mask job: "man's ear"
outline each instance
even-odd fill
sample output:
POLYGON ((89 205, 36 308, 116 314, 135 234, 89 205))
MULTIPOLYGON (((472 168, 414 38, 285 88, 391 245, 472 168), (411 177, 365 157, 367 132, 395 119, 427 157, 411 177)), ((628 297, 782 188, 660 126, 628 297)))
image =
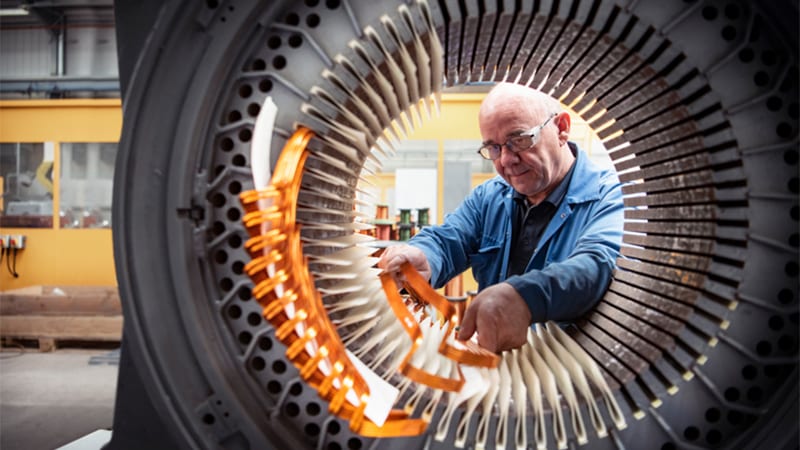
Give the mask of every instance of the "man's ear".
POLYGON ((555 117, 554 120, 559 129, 559 140, 563 144, 568 140, 571 127, 571 118, 568 112, 562 112, 555 117))
POLYGON ((561 112, 555 117, 555 121, 560 131, 565 131, 569 133, 571 126, 571 118, 568 112, 561 112))

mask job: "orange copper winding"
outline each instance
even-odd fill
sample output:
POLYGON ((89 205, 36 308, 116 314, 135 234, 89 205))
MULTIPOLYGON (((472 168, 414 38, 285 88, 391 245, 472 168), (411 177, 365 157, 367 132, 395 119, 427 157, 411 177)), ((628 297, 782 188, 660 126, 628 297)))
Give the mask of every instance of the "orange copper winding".
POLYGON ((432 305, 442 316, 441 320, 447 324, 447 330, 439 347, 440 353, 457 362, 473 366, 492 368, 498 367, 500 360, 500 356, 481 347, 471 341, 460 341, 463 348, 458 348, 448 343, 448 338, 453 332, 460 318, 458 308, 451 302, 434 290, 430 285, 416 270, 408 261, 401 265, 400 270, 404 277, 404 288, 418 301, 432 305))
POLYGON ((303 254, 298 226, 295 222, 297 201, 305 161, 308 155, 306 146, 314 134, 308 129, 300 127, 287 142, 275 167, 270 185, 265 189, 243 192, 239 198, 246 212, 242 219, 250 237, 244 246, 252 259, 244 268, 254 283, 252 293, 263 308, 262 314, 276 329, 275 336, 287 346, 287 357, 300 371, 300 376, 328 402, 330 412, 348 420, 353 431, 368 437, 392 437, 421 435, 428 425, 422 419, 412 419, 402 410, 392 410, 384 424, 379 426, 364 416, 366 406, 370 399, 369 389, 364 379, 347 356, 344 345, 327 315, 320 294, 316 289, 303 254), (347 400, 351 391, 357 401, 347 400))

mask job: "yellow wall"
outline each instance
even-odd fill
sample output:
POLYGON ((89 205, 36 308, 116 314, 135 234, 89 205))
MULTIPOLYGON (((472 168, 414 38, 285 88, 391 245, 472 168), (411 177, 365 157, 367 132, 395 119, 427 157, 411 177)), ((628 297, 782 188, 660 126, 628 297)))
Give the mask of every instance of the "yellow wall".
MULTIPOLYGON (((111 229, 60 229, 56 219, 52 229, 12 228, 0 228, 0 234, 22 234, 26 236, 26 248, 17 253, 16 267, 19 277, 14 279, 7 271, 5 258, 0 273, 0 291, 37 285, 116 285, 111 229)), ((118 142, 122 125, 121 102, 117 99, 95 100, 30 100, 0 101, 0 142, 6 143, 27 142, 56 142, 56 151, 53 171, 60 174, 60 153, 57 146, 61 142, 118 142)), ((59 189, 58 177, 54 176, 54 206, 58 204, 59 189)), ((57 212, 54 207, 54 217, 58 217, 57 212)))
MULTIPOLYGON (((23 234, 27 236, 26 248, 17 254, 17 272, 21 275, 15 279, 7 271, 4 259, 0 274, 0 291, 35 285, 116 285, 111 232, 109 229, 60 229, 56 219, 52 229, 0 228, 0 234, 23 234)), ((122 125, 121 102, 117 99, 73 100, 17 100, 0 101, 0 142, 8 143, 23 142, 55 142, 54 174, 60 173, 60 160, 59 143, 64 142, 118 142, 122 125)), ((443 161, 443 142, 450 139, 481 139, 477 119, 479 106, 484 94, 444 94, 440 114, 433 111, 429 118, 423 106, 421 123, 414 117, 415 130, 406 137, 410 140, 436 140, 439 144, 439 167, 443 161)), ((589 148, 588 142, 592 137, 588 127, 580 128, 579 118, 573 113, 574 137, 583 148, 589 148)), ((378 174, 373 181, 384 190, 394 185, 394 174, 378 174)), ((59 182, 57 175, 54 179, 54 217, 58 217, 59 182)), ((494 174, 473 174, 473 187, 494 174)), ((436 216, 439 223, 444 219, 441 211, 436 211, 436 216)), ((465 283, 465 288, 472 289, 475 283, 470 280, 465 283)), ((440 187, 438 202, 443 205, 443 193, 440 187)), ((438 186, 444 184, 440 172, 438 186)))

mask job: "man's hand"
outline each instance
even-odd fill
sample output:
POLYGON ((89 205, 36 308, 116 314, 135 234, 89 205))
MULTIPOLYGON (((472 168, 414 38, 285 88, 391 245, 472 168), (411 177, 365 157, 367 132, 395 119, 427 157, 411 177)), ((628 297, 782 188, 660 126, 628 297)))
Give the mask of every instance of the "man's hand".
POLYGON ((400 273, 400 266, 407 261, 416 269, 425 280, 429 280, 431 276, 431 271, 427 259, 422 251, 415 247, 405 244, 400 244, 387 247, 381 255, 377 265, 385 271, 393 275, 396 281, 402 281, 402 277, 400 273))
POLYGON ((509 283, 500 283, 484 290, 477 295, 465 312, 461 321, 458 339, 468 341, 477 330, 478 334, 478 344, 489 351, 498 352, 518 348, 527 342, 527 334, 532 318, 529 308, 518 292, 509 283))

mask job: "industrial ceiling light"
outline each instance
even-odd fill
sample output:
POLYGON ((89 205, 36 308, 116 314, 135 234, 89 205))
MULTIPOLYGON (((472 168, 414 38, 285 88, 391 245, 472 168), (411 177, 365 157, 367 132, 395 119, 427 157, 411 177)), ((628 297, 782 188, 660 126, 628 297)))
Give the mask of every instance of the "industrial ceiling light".
POLYGON ((29 15, 28 9, 23 7, 17 8, 0 8, 0 16, 25 16, 29 15))

